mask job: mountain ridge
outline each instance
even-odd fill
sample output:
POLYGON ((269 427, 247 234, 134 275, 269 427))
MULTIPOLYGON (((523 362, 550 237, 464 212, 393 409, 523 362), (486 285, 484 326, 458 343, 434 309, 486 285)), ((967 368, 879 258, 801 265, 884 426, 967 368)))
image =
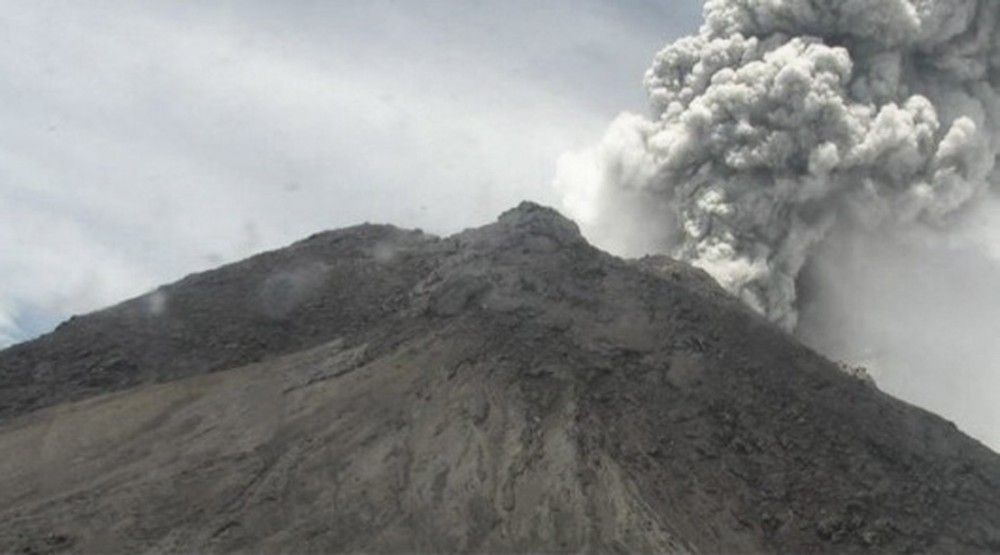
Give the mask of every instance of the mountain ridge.
POLYGON ((497 222, 444 238, 375 225, 323 233, 289 247, 164 287, 161 307, 147 296, 75 321, 47 337, 0 353, 1 401, 19 406, 0 417, 0 452, 21 454, 0 464, 0 551, 368 551, 881 552, 1000 551, 1000 457, 958 431, 952 423, 884 394, 807 349, 724 292, 703 272, 660 256, 626 262, 588 245, 574 224, 550 209, 527 203, 501 215, 497 222), (87 371, 116 356, 132 365, 110 366, 108 385, 89 385, 87 371), (172 332, 181 334, 164 346, 152 344, 172 332))

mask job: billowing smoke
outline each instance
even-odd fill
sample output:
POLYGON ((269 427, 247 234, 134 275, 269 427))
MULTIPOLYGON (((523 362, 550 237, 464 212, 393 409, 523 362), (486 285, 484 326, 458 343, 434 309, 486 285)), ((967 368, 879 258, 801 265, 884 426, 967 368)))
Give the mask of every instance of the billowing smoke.
POLYGON ((698 35, 679 40, 660 51, 645 78, 652 109, 650 116, 624 114, 613 123, 600 145, 562 158, 556 183, 570 211, 594 242, 620 253, 664 252, 703 268, 753 307, 788 329, 795 329, 799 315, 802 270, 832 242, 865 233, 873 237, 944 232, 952 228, 996 180, 1000 102, 1000 1, 986 0, 706 0, 704 23, 698 35))
POLYGON ((592 241, 618 254, 666 253, 704 268, 747 303, 830 357, 867 366, 883 389, 957 420, 961 427, 1000 450, 1000 404, 995 402, 1000 376, 1000 194, 996 161, 1000 144, 1000 0, 706 0, 704 23, 698 35, 676 41, 658 54, 645 79, 652 105, 650 115, 621 114, 597 146, 562 158, 556 182, 566 206, 592 241))

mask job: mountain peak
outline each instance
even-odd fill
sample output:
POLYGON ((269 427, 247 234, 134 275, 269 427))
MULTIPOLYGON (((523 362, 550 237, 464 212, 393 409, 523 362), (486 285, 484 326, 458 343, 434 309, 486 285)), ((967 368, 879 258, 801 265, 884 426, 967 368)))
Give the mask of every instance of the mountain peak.
POLYGON ((312 552, 996 552, 1000 547, 1000 458, 938 417, 900 402, 841 371, 730 297, 702 272, 661 256, 626 262, 589 246, 573 223, 550 208, 524 202, 489 224, 444 239, 384 226, 362 226, 331 232, 157 289, 157 303, 145 296, 81 318, 47 336, 0 352, 0 452, 18 455, 0 462, 0 552, 275 551, 312 552))
POLYGON ((523 201, 518 206, 503 213, 499 216, 497 221, 500 225, 527 233, 549 236, 567 243, 583 242, 583 237, 577 224, 564 216, 554 209, 529 201, 523 201))

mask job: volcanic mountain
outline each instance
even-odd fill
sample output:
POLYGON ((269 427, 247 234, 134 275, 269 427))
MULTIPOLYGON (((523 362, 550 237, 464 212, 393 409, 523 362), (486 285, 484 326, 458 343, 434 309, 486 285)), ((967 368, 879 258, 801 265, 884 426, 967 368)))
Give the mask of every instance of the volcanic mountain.
POLYGON ((590 247, 573 223, 547 208, 525 203, 484 227, 445 238, 373 224, 318 234, 291 246, 188 278, 107 310, 69 320, 51 334, 0 352, 0 546, 2 552, 541 552, 1000 552, 1000 456, 962 434, 953 424, 892 397, 812 352, 729 296, 707 274, 664 257, 625 261, 590 247))

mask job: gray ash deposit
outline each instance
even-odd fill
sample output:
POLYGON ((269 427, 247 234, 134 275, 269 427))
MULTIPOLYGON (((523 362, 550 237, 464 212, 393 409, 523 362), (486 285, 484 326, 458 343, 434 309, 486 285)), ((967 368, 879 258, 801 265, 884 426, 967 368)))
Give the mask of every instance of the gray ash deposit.
POLYGON ((1000 457, 938 417, 893 398, 813 352, 719 287, 704 271, 662 256, 623 261, 588 245, 573 223, 547 208, 526 203, 502 215, 496 223, 444 238, 372 224, 320 234, 281 250, 194 276, 108 310, 72 319, 47 336, 0 352, 0 546, 2 552, 534 552, 1000 552, 1000 457))

